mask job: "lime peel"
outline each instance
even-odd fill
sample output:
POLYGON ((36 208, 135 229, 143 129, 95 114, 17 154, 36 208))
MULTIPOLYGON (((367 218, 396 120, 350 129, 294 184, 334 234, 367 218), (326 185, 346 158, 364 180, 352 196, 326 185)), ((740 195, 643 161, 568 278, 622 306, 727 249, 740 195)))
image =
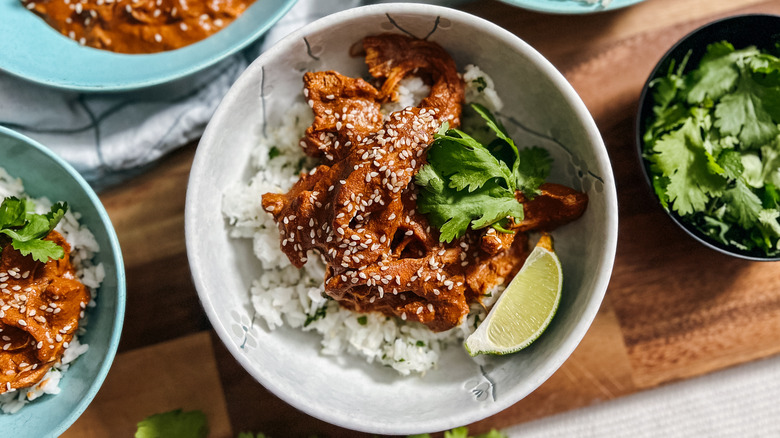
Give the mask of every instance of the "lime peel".
POLYGON ((525 348, 537 339, 546 329, 557 311, 561 296, 563 275, 560 261, 552 247, 552 239, 545 233, 530 254, 523 266, 501 295, 483 322, 465 341, 466 351, 472 356, 483 354, 501 355, 513 353, 525 348))

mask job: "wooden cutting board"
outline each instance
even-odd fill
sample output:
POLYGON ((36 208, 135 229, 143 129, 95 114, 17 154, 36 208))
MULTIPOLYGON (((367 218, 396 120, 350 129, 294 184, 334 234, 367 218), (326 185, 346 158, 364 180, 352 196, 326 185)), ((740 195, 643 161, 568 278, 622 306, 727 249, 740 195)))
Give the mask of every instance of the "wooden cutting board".
MULTIPOLYGON (((562 16, 533 13, 496 1, 474 1, 462 8, 496 23, 526 40, 561 70, 585 102, 599 126, 609 152, 617 183, 619 207, 619 242, 613 274, 604 304, 586 337, 567 362, 533 394, 503 412, 470 426, 474 432, 512 425, 773 355, 780 351, 780 264, 739 261, 702 247, 677 228, 654 201, 641 176, 634 140, 634 121, 640 89, 658 59, 674 42, 699 26, 724 16, 755 12, 780 14, 780 0, 647 0, 630 8, 583 16, 562 16)), ((344 430, 304 415, 269 393, 237 364, 218 341, 194 345, 189 335, 210 329, 189 276, 184 243, 183 212, 186 182, 195 146, 191 145, 168 157, 147 173, 101 195, 117 230, 125 259, 128 278, 127 316, 117 363, 107 381, 108 393, 122 393, 112 385, 133 390, 134 380, 115 375, 159 344, 179 349, 190 363, 214 363, 220 381, 209 380, 207 389, 222 393, 230 424, 218 426, 225 437, 232 431, 261 431, 276 437, 366 437, 370 435, 344 430)), ((148 411, 138 408, 144 397, 105 397, 102 392, 68 436, 93 436, 80 431, 101 430, 101 416, 90 412, 126 412, 122 437, 148 411)), ((210 398, 196 398, 198 379, 181 379, 177 371, 160 376, 174 401, 162 403, 156 409, 200 407, 211 410, 210 398)))
POLYGON ((556 17, 518 22, 508 19, 496 8, 486 17, 525 38, 558 66, 586 103, 598 125, 608 149, 618 188, 619 218, 618 248, 612 278, 602 310, 586 338, 557 374, 533 394, 501 414, 477 424, 480 429, 498 425, 505 426, 597 402, 780 353, 780 263, 739 261, 703 247, 679 229, 656 203, 641 174, 635 139, 635 120, 641 88, 658 60, 673 44, 695 28, 721 17, 747 13, 780 13, 780 1, 649 0, 634 7, 590 18, 588 25, 577 25, 578 17, 556 17), (545 35, 541 25, 549 28, 545 35))

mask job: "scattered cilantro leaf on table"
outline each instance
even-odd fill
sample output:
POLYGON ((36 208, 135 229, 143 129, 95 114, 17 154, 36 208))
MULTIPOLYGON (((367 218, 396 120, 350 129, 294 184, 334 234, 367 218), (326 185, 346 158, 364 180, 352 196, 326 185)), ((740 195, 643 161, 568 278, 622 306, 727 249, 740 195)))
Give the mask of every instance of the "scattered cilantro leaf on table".
MULTIPOLYGON (((0 244, 10 239, 11 246, 25 256, 31 256, 35 261, 45 262, 51 259, 61 259, 64 255, 64 249, 52 241, 43 240, 57 225, 64 215, 68 208, 67 203, 57 203, 52 206, 49 212, 42 214, 35 214, 35 206, 32 200, 13 197, 6 197, 0 205, 0 244)), ((0 245, 1 252, 4 245, 0 245)))
POLYGON ((445 123, 436 135, 427 155, 428 164, 422 167, 415 177, 415 182, 420 189, 417 202, 420 212, 427 215, 432 224, 440 230, 440 241, 449 242, 464 235, 468 228, 477 229, 492 226, 503 232, 502 221, 509 217, 519 221, 523 219, 523 206, 516 198, 514 193, 520 189, 527 198, 532 198, 549 174, 552 161, 547 151, 537 147, 519 150, 503 126, 490 111, 478 104, 473 104, 472 108, 479 114, 496 137, 487 147, 463 131, 452 129, 445 123))
POLYGON ((777 189, 780 178, 780 59, 774 54, 751 47, 737 50, 728 41, 710 44, 698 65, 688 68, 690 53, 677 65, 673 62, 665 76, 653 80, 650 85, 653 91, 654 107, 643 134, 644 156, 648 160, 653 187, 663 206, 675 212, 685 221, 705 235, 722 244, 771 256, 780 254, 780 199, 777 189))
POLYGON ((207 438, 209 433, 208 422, 206 415, 199 410, 184 412, 180 409, 149 416, 137 424, 137 430, 134 436, 136 438, 207 438))
MULTIPOLYGON (((488 432, 483 434, 475 435, 469 435, 467 427, 460 427, 444 432, 444 438, 508 438, 505 434, 494 429, 492 429, 488 432)), ((425 433, 427 434, 410 435, 408 438, 430 438, 432 435, 425 433)))

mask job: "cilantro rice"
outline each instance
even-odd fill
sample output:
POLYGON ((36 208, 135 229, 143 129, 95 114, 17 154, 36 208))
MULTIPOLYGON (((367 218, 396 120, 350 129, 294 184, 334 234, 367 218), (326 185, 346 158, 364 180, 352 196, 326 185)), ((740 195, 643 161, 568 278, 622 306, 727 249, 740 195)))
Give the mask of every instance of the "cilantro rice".
MULTIPOLYGON (((71 246, 71 261, 76 271, 77 278, 90 290, 91 298, 88 308, 94 307, 97 291, 105 276, 105 272, 102 264, 93 264, 92 259, 99 250, 99 246, 93 235, 86 227, 79 224, 80 214, 69 209, 55 229, 62 234, 71 246)), ((74 360, 87 351, 89 345, 80 343, 78 337, 84 334, 87 321, 86 316, 79 321, 79 328, 66 349, 60 363, 52 367, 37 385, 32 387, 0 394, 0 411, 4 414, 12 414, 17 412, 26 404, 45 394, 56 394, 60 392, 59 382, 74 360)), ((26 197, 22 180, 18 178, 11 177, 4 168, 0 167, 0 200, 10 196, 14 196, 19 198, 26 197)), ((44 197, 34 199, 38 213, 43 213, 50 209, 52 202, 44 197)))
MULTIPOLYGON (((436 367, 442 349, 463 339, 473 330, 476 318, 485 316, 481 306, 475 305, 470 315, 460 326, 437 334, 421 324, 406 322, 377 313, 361 314, 341 308, 337 302, 324 296, 325 265, 320 259, 309 254, 309 260, 302 269, 295 268, 280 248, 279 231, 271 216, 264 211, 259 201, 262 194, 270 192, 285 193, 299 178, 301 170, 313 167, 315 161, 305 156, 299 144, 305 130, 313 121, 312 110, 300 99, 289 111, 281 121, 260 138, 251 153, 251 179, 230 188, 224 193, 222 211, 227 220, 230 237, 252 239, 254 253, 261 264, 261 274, 253 281, 250 292, 254 309, 269 331, 285 325, 321 335, 321 354, 337 356, 347 353, 393 368, 402 374, 421 373, 436 367)), ((466 86, 466 103, 478 102, 495 112, 501 108, 501 102, 493 86, 493 81, 476 66, 468 65, 462 75, 466 86)), ((430 92, 429 87, 418 78, 410 77, 401 82, 399 101, 382 107, 385 114, 413 105, 430 92)))

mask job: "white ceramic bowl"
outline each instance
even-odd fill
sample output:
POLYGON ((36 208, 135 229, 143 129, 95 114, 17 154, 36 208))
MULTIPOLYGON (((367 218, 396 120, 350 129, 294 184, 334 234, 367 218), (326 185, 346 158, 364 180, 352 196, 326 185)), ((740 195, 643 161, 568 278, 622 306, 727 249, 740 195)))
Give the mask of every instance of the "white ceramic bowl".
POLYGON ((306 413, 342 427, 380 434, 406 434, 436 431, 474 422, 503 410, 532 392, 560 367, 583 337, 600 307, 611 273, 617 240, 617 207, 615 186, 608 156, 594 121, 576 93, 559 72, 535 50, 509 32, 479 18, 452 9, 420 4, 384 4, 351 9, 319 20, 294 33, 260 56, 234 84, 209 124, 197 150, 190 177, 185 211, 187 248, 194 281, 204 307, 214 327, 230 351, 249 373, 275 394, 306 413), (364 36, 384 32, 402 32, 436 41, 451 53, 461 69, 467 63, 477 64, 494 79, 505 104, 502 114, 517 144, 542 146, 550 150, 555 162, 551 180, 586 191, 591 201, 583 218, 555 232, 556 246, 564 267, 564 294, 556 318, 543 336, 529 348, 511 356, 473 360, 459 347, 445 349, 438 368, 422 376, 403 377, 393 370, 352 357, 337 359, 319 354, 319 335, 285 328, 270 332, 261 321, 253 320, 249 291, 251 280, 261 274, 247 241, 231 239, 219 207, 226 188, 248 178, 248 156, 263 123, 277 122, 294 100, 301 99, 302 73, 335 68, 346 75, 361 75, 365 73, 364 59, 349 57, 349 48, 364 36))

